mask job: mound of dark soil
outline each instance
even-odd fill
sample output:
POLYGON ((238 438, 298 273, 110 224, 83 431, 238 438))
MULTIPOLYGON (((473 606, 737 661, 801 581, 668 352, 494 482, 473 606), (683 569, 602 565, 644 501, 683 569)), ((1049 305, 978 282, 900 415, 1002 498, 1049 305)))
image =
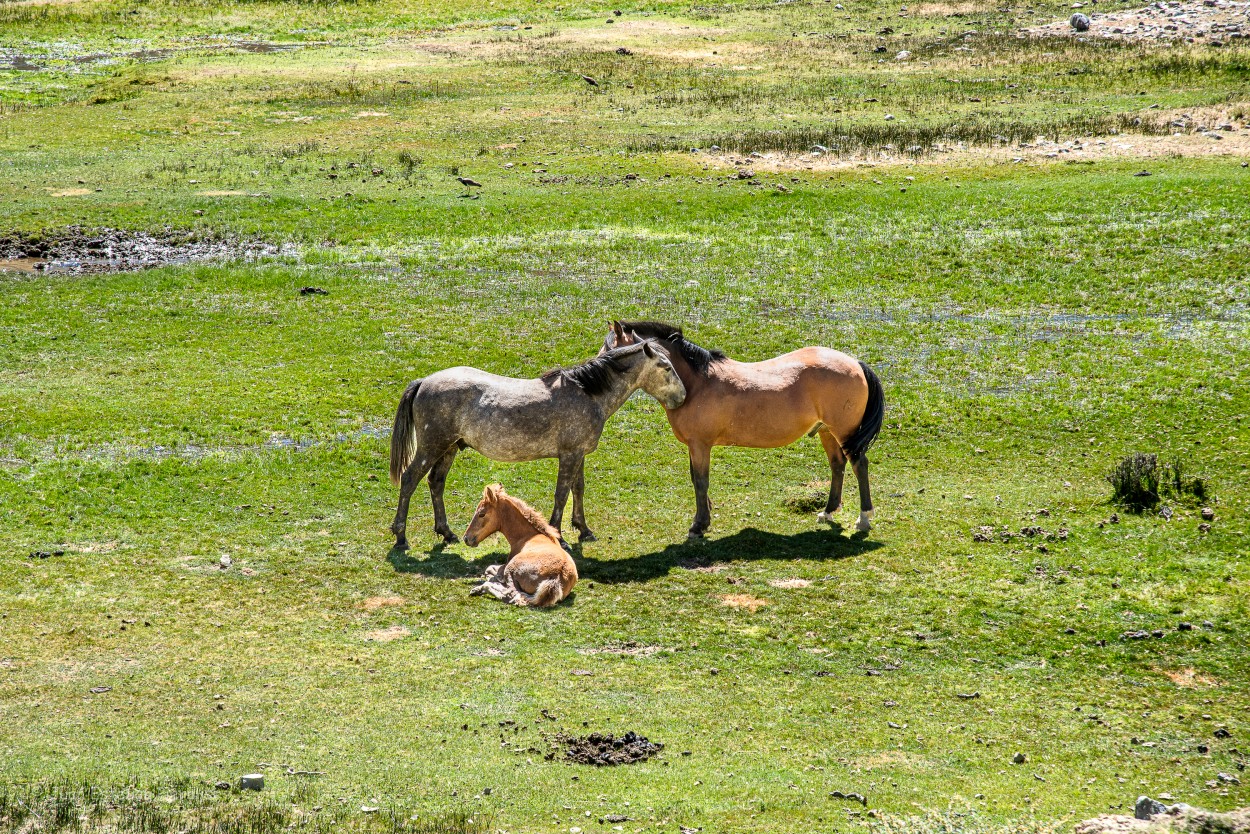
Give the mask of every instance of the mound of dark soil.
POLYGON ((36 259, 35 268, 42 271, 73 274, 131 271, 163 265, 212 260, 251 259, 279 254, 280 247, 265 242, 214 237, 200 233, 168 228, 154 232, 138 232, 113 229, 88 229, 77 225, 30 234, 18 232, 0 232, 0 260, 36 259))
POLYGON ((656 755, 663 749, 664 744, 654 743, 630 730, 618 739, 611 734, 593 733, 585 737, 575 737, 561 734, 558 739, 565 748, 565 761, 596 766, 610 766, 633 763, 646 760, 656 755))

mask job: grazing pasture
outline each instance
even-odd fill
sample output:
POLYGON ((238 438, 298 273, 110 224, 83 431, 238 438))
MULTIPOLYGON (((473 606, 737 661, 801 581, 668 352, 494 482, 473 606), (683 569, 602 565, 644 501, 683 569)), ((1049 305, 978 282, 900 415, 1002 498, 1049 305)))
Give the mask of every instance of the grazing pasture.
MULTIPOLYGON (((1069 17, 1071 4, 823 2, 702 4, 174 2, 0 0, 0 831, 271 832, 293 828, 409 834, 438 831, 1053 831, 1151 794, 1218 810, 1250 805, 1250 506, 1250 124, 1250 49, 1245 38, 1173 43, 1015 35, 1069 17), (714 449, 708 540, 686 542, 693 507, 687 455, 652 398, 633 396, 610 421, 585 467, 587 513, 600 540, 573 547, 579 582, 569 598, 548 611, 489 604, 468 594, 506 545, 440 545, 421 489, 406 552, 391 549, 396 490, 387 480, 391 420, 408 381, 459 364, 527 380, 595 354, 612 319, 674 321, 697 343, 750 362, 812 344, 845 350, 873 367, 885 390, 884 428, 872 449, 873 531, 854 534, 858 492, 848 480, 839 529, 816 522, 829 493, 829 464, 817 438, 776 450, 714 449), (1157 455, 1159 499, 1139 514, 1111 503, 1111 474, 1132 454, 1157 455), (605 737, 630 734, 636 762, 591 768, 605 737), (258 771, 267 778, 261 795, 216 788, 258 771)), ((461 532, 490 482, 547 513, 557 463, 502 464, 465 451, 446 484, 448 524, 461 532)))

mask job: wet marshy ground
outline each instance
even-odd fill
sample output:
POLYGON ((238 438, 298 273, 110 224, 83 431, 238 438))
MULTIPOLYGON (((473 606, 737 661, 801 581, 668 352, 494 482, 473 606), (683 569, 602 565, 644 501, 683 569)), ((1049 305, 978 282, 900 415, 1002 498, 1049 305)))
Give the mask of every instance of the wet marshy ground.
POLYGON ((0 234, 0 272, 79 274, 130 271, 164 265, 216 260, 249 260, 281 254, 283 247, 262 241, 212 237, 182 230, 169 229, 153 232, 137 232, 114 229, 94 229, 72 226, 56 230, 30 234, 14 232, 0 234))

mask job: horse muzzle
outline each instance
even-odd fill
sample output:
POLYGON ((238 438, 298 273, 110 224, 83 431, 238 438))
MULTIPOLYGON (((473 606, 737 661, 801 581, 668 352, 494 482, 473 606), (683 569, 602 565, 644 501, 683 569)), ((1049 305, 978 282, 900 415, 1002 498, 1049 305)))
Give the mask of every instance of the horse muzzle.
POLYGON ((463 538, 465 544, 470 547, 476 547, 479 543, 477 537, 467 532, 466 532, 463 538))

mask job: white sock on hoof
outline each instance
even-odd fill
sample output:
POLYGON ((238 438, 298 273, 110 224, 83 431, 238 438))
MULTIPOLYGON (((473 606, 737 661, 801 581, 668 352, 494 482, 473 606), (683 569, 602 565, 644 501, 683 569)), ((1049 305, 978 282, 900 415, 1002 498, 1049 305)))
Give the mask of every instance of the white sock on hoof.
POLYGON ((856 524, 856 530, 860 532, 868 532, 871 528, 871 520, 873 513, 872 509, 861 513, 856 524))
POLYGON ((827 522, 832 523, 833 519, 833 515, 822 510, 817 516, 817 522, 827 522))

